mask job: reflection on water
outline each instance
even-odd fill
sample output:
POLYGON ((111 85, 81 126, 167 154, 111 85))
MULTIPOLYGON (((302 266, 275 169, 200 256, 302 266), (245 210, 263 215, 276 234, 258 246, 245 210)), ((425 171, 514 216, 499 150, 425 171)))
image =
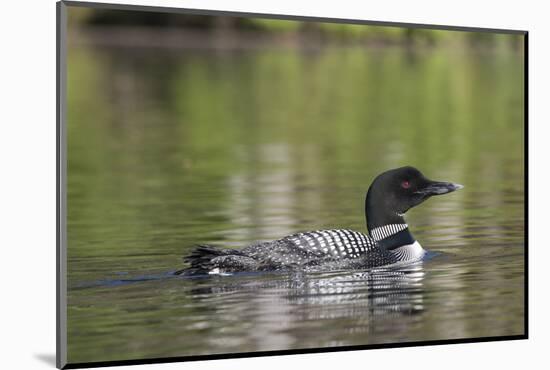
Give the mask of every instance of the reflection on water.
POLYGON ((304 348, 523 334, 524 299, 523 68, 521 56, 511 51, 489 51, 440 48, 404 51, 397 47, 357 48, 323 48, 312 54, 292 49, 235 51, 126 49, 72 46, 68 58, 68 355, 71 362, 304 348), (437 254, 423 263, 381 270, 301 275, 241 275, 192 279, 169 276, 169 272, 181 268, 181 257, 197 242, 235 248, 297 232, 325 228, 349 228, 364 232, 363 198, 373 177, 386 169, 407 164, 416 166, 429 177, 457 182, 466 185, 460 192, 431 200, 409 212, 407 220, 414 235, 425 248, 437 254))
POLYGON ((216 320, 234 321, 237 316, 246 321, 251 330, 250 339, 254 341, 257 350, 266 350, 294 348, 296 338, 291 333, 293 329, 306 323, 316 324, 323 321, 340 322, 340 333, 345 336, 369 332, 372 325, 364 325, 381 319, 386 321, 390 316, 395 319, 420 313, 423 309, 423 289, 422 282, 424 273, 421 262, 397 269, 379 269, 367 272, 312 274, 295 274, 288 276, 255 277, 250 279, 240 279, 222 278, 213 283, 193 288, 190 293, 199 304, 211 305, 213 297, 225 296, 240 297, 240 305, 236 305, 229 311, 225 305, 217 306, 213 304, 216 320), (352 326, 345 325, 351 320, 356 321, 352 326), (357 322, 364 324, 358 326, 357 322))
POLYGON ((193 294, 216 294, 232 292, 254 292, 261 290, 269 295, 293 304, 319 306, 320 312, 311 311, 307 313, 309 318, 335 317, 352 315, 353 309, 343 313, 327 314, 322 311, 332 304, 350 304, 359 306, 359 315, 363 317, 366 312, 385 314, 391 312, 409 312, 413 310, 422 310, 422 281, 424 274, 422 263, 418 262, 405 267, 380 269, 364 272, 340 273, 329 273, 317 275, 296 273, 282 278, 275 278, 265 281, 252 280, 243 282, 239 281, 235 282, 230 279, 220 279, 215 285, 193 289, 193 294))

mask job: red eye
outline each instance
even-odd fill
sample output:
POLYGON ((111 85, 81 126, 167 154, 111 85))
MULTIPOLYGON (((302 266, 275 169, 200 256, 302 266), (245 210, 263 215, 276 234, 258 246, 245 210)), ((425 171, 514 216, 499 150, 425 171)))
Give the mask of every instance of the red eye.
POLYGON ((402 188, 406 189, 410 188, 410 182, 406 180, 404 180, 401 184, 402 188))

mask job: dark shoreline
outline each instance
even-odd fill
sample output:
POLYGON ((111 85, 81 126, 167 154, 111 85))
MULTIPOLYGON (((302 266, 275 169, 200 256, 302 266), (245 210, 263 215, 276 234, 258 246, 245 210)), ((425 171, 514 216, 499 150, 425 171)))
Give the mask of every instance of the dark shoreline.
MULTIPOLYGON (((319 51, 328 47, 333 48, 357 48, 374 49, 392 47, 398 47, 406 49, 425 50, 440 48, 455 49, 455 48, 487 51, 498 50, 497 45, 478 45, 465 43, 463 39, 453 39, 447 40, 443 43, 419 37, 411 39, 403 38, 390 39, 386 36, 375 36, 359 39, 331 36, 315 32, 298 32, 280 33, 241 31, 232 29, 228 30, 212 30, 208 31, 185 28, 171 28, 111 26, 76 28, 69 37, 69 46, 89 46, 127 48, 162 49, 183 50, 187 49, 200 50, 232 50, 236 51, 278 49, 288 50, 319 51)), ((511 49, 520 55, 522 50, 511 49)))

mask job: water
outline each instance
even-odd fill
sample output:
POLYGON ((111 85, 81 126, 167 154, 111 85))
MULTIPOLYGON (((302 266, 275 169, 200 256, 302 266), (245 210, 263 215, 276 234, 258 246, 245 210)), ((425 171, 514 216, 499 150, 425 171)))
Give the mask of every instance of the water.
POLYGON ((417 51, 400 47, 346 48, 328 46, 317 51, 267 47, 255 50, 127 49, 74 45, 70 48, 68 82, 68 360, 79 362, 356 345, 523 334, 524 305, 523 63, 521 54, 508 49, 426 48, 417 51), (407 220, 416 239, 431 252, 429 260, 400 268, 311 274, 258 274, 192 279, 170 276, 170 272, 182 267, 181 257, 199 242, 235 248, 297 232, 325 228, 347 228, 364 231, 363 199, 373 177, 387 169, 408 164, 416 166, 430 178, 465 184, 461 191, 432 199, 407 213, 407 220))

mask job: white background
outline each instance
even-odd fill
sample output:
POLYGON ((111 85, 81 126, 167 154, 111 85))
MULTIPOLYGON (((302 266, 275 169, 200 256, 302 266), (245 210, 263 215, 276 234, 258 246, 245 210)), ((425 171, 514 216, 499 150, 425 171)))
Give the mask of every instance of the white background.
MULTIPOLYGON (((2 341, 0 367, 14 369, 53 368, 55 349, 55 50, 55 0, 13 0, 2 3, 1 39, 0 122, 0 211, 1 317, 0 333, 2 341)), ((344 18, 530 30, 529 77, 530 147, 529 223, 530 233, 530 340, 523 341, 453 345, 310 355, 305 355, 139 366, 131 369, 256 369, 305 368, 334 369, 355 368, 458 369, 497 368, 501 369, 534 368, 548 368, 547 354, 550 350, 548 288, 550 235, 544 232, 548 217, 550 180, 547 156, 550 95, 549 91, 550 45, 548 12, 544 1, 453 1, 393 0, 361 1, 265 0, 140 1, 128 0, 136 4, 344 18)))

